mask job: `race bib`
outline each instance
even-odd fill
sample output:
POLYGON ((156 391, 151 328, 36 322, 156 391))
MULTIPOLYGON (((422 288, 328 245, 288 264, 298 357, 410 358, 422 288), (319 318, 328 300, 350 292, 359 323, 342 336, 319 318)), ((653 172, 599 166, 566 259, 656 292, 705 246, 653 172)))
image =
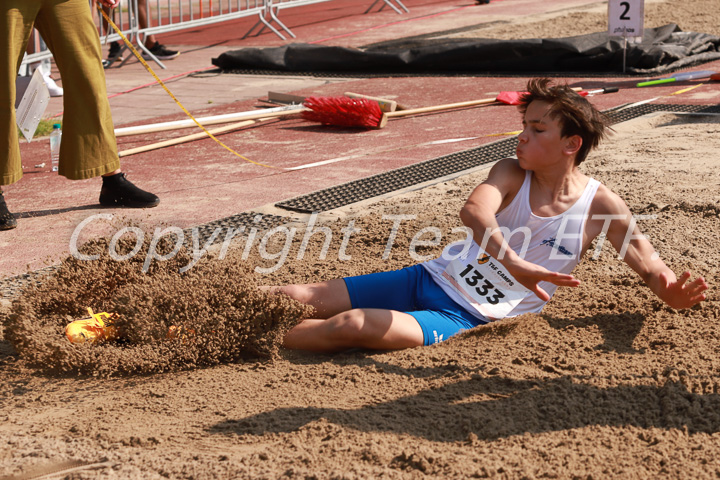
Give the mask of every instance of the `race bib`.
POLYGON ((445 279, 455 290, 469 301, 475 309, 490 320, 498 320, 504 318, 528 295, 534 294, 522 285, 509 273, 505 271, 503 265, 480 248, 478 258, 458 258, 450 262, 442 274, 445 279))

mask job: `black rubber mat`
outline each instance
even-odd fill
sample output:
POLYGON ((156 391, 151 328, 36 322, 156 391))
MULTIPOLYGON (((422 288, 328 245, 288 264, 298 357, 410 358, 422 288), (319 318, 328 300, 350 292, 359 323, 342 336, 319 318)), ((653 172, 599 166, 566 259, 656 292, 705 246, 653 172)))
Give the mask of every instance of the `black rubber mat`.
MULTIPOLYGON (((267 69, 219 69, 209 70, 208 73, 215 73, 219 71, 223 74, 275 76, 292 76, 326 78, 384 78, 391 77, 395 78, 410 77, 467 77, 490 78, 502 77, 517 78, 548 77, 553 78, 588 78, 588 72, 564 72, 560 73, 544 72, 437 72, 410 73, 384 72, 373 73, 369 71, 347 72, 315 71, 290 71, 267 69)), ((616 72, 592 72, 592 78, 637 78, 642 75, 637 74, 616 72)), ((670 72, 685 70, 694 66, 694 64, 670 72)))
MULTIPOLYGON (((327 211, 424 182, 469 169, 481 165, 490 163, 515 154, 515 148, 517 144, 517 136, 405 167, 333 187, 277 203, 277 207, 293 211, 308 213, 327 211)), ((604 112, 613 124, 623 122, 650 113, 661 111, 669 111, 689 113, 720 113, 720 105, 674 105, 644 104, 627 108, 622 107, 604 112)))

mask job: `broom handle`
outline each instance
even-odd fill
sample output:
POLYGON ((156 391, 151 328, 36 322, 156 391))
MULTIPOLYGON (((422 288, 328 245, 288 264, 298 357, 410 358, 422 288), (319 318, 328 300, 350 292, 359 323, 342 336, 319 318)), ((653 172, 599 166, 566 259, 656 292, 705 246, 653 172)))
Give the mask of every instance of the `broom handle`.
MULTIPOLYGON (((416 114, 434 112, 456 108, 468 107, 472 106, 488 104, 497 102, 497 98, 489 98, 487 99, 475 100, 456 103, 419 108, 388 112, 385 115, 389 118, 399 117, 416 114)), ((583 89, 580 87, 573 87, 572 90, 577 92, 583 89)))
POLYGON ((398 111, 383 113, 378 125, 377 128, 381 129, 385 127, 390 118, 401 117, 416 114, 435 112, 458 108, 489 104, 497 102, 496 98, 491 98, 487 99, 477 100, 457 103, 433 106, 398 111))
MULTIPOLYGON (((241 112, 210 117, 198 118, 197 120, 204 126, 243 120, 251 120, 289 115, 302 112, 306 108, 300 105, 281 107, 266 110, 241 112)), ((197 126, 193 120, 188 119, 177 121, 115 129, 115 133, 116 137, 181 129, 197 126)))
POLYGON ((434 112, 456 108, 468 107, 473 106, 493 103, 497 101, 495 98, 489 98, 487 99, 477 100, 441 105, 418 108, 391 112, 387 112, 385 115, 389 118, 399 117, 416 114, 434 112))
MULTIPOLYGON (((182 143, 184 143, 203 138, 207 138, 207 134, 203 132, 198 133, 163 141, 126 150, 119 152, 119 157, 123 157, 161 148, 182 143)), ((208 131, 214 135, 224 133, 233 130, 256 123, 255 120, 247 120, 245 121, 210 130, 208 131)))
MULTIPOLYGON (((436 112, 450 109, 474 106, 494 103, 497 102, 497 98, 490 98, 486 99, 477 100, 441 105, 404 110, 384 113, 377 128, 383 129, 390 118, 400 117, 410 115, 424 113, 436 112)), ((582 87, 574 87, 570 89, 577 92, 582 91, 582 87)))

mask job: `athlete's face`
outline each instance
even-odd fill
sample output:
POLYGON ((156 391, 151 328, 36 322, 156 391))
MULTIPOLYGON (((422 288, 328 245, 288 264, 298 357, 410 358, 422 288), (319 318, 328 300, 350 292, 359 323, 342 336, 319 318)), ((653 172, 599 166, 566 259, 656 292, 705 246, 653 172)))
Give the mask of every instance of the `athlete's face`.
POLYGON ((523 119, 523 130, 518 138, 519 142, 516 151, 520 166, 527 170, 534 170, 553 165, 566 158, 565 153, 570 139, 561 137, 561 127, 557 119, 551 118, 549 114, 550 104, 539 101, 533 101, 528 107, 523 119))

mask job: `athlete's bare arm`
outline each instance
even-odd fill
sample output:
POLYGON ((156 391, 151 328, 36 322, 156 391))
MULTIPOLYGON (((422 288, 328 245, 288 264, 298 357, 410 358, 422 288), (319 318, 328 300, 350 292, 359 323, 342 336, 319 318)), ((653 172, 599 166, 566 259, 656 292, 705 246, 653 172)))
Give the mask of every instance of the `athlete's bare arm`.
POLYGON ((689 282, 691 275, 689 271, 685 271, 678 278, 659 256, 633 220, 632 213, 621 198, 606 187, 601 185, 594 200, 587 229, 590 241, 602 231, 601 223, 607 230, 607 238, 628 265, 637 272, 652 291, 669 306, 676 309, 690 308, 706 299, 704 292, 709 287, 701 276, 689 282))
POLYGON ((503 159, 493 166, 486 181, 476 187, 461 210, 460 215, 462 223, 473 231, 474 240, 492 256, 500 261, 514 278, 544 301, 550 300, 547 292, 538 286, 539 281, 547 281, 559 286, 577 286, 580 282, 571 275, 554 272, 533 263, 524 260, 508 247, 496 220, 495 215, 510 203, 520 189, 525 177, 525 170, 519 167, 517 160, 511 159, 503 159))

